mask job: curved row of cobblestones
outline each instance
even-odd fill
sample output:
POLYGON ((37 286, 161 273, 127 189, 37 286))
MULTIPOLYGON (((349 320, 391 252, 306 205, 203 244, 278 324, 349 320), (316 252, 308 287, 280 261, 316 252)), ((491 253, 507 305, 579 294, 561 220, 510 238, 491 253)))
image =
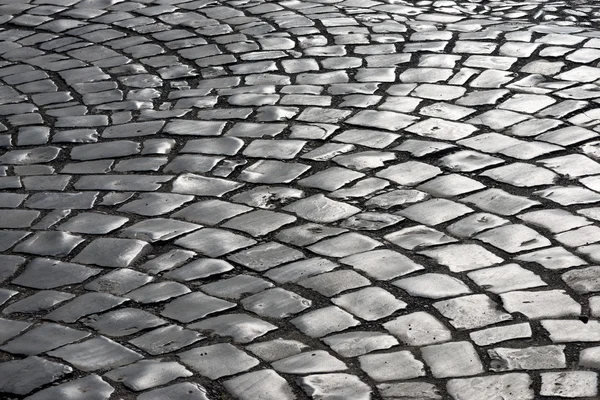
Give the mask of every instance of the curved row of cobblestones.
POLYGON ((277 2, 197 0, 0 0, 0 398, 33 400, 184 399, 196 400, 385 399, 513 400, 597 397, 600 362, 600 266, 600 138, 600 67, 600 3, 593 1, 466 1, 286 0, 277 2))

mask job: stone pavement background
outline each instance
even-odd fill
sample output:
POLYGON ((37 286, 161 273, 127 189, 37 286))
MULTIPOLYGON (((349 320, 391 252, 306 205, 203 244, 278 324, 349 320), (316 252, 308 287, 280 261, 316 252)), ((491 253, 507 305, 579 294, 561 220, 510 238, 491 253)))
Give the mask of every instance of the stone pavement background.
POLYGON ((466 1, 284 0, 279 2, 198 0, 0 0, 0 309, 0 399, 64 400, 381 399, 525 400, 529 399, 598 398, 600 287, 600 147, 600 67, 600 4, 595 1, 466 1))

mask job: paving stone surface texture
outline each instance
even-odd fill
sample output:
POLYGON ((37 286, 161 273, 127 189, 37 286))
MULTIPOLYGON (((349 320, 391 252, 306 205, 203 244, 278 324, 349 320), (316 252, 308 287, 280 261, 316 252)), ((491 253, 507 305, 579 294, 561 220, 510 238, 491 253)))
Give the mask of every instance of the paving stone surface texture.
POLYGON ((0 398, 39 400, 369 400, 509 400, 599 398, 600 331, 600 2, 592 0, 469 0, 0 0, 0 398))

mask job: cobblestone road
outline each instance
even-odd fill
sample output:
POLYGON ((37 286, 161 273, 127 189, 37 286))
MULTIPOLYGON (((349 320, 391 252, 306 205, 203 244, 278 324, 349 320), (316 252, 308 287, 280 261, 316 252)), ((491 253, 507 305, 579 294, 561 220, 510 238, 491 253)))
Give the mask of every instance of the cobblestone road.
POLYGON ((0 399, 63 400, 279 400, 302 399, 345 400, 504 400, 597 398, 600 355, 600 213, 600 29, 600 4, 595 1, 555 1, 215 0, 0 0, 0 399))

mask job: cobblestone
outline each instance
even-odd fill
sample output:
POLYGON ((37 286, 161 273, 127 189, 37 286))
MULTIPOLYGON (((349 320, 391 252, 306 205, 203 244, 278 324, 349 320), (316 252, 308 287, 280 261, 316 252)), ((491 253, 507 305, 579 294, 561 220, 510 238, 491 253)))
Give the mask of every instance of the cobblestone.
POLYGON ((0 398, 37 400, 300 399, 485 399, 594 398, 598 396, 600 289, 600 149, 598 5, 594 1, 514 2, 349 0, 215 1, 165 0, 7 0, 0 3, 0 363, 0 398))

